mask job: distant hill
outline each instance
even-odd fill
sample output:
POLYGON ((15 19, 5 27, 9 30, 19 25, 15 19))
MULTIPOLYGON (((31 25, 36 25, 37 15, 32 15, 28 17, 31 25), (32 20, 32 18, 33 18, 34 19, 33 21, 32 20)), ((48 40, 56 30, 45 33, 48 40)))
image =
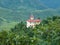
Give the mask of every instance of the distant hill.
POLYGON ((55 15, 60 16, 60 10, 56 9, 55 11, 55 9, 51 9, 39 10, 29 9, 25 8, 21 8, 18 10, 11 10, 3 8, 0 8, 0 17, 1 17, 7 20, 8 21, 18 21, 27 20, 29 17, 31 13, 35 16, 35 18, 41 17, 39 18, 44 19, 47 17, 54 16, 55 15))
POLYGON ((31 8, 39 9, 39 10, 51 8, 60 8, 60 0, 0 0, 0 7, 12 9, 17 9, 22 6, 24 7, 31 8))
POLYGON ((55 9, 60 8, 60 0, 40 0, 41 2, 42 3, 50 8, 51 8, 55 9))
POLYGON ((18 9, 18 7, 24 6, 25 7, 29 7, 27 8, 31 7, 30 8, 40 9, 44 9, 48 8, 44 5, 42 3, 41 5, 39 1, 35 0, 1 0, 0 3, 0 7, 2 7, 12 9, 18 9))

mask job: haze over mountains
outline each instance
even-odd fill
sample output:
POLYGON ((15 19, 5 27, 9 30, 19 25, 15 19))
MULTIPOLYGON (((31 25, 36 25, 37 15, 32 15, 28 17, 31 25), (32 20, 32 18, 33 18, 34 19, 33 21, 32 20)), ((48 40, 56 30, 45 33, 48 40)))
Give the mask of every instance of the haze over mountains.
POLYGON ((25 7, 38 9, 42 9, 53 8, 55 9, 60 7, 60 0, 0 0, 0 7, 12 9, 17 9, 22 6, 25 7))
POLYGON ((6 20, 11 21, 16 21, 27 20, 32 12, 32 15, 33 13, 35 17, 38 18, 38 17, 42 18, 42 19, 47 17, 50 16, 56 15, 60 15, 60 0, 0 0, 0 17, 6 20))

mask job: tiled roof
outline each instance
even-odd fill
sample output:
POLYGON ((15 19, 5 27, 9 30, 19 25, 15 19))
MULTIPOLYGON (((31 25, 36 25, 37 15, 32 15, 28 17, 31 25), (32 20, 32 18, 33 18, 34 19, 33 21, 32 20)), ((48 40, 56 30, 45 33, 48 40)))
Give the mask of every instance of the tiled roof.
POLYGON ((40 22, 42 21, 38 19, 34 20, 29 19, 29 20, 26 21, 31 22, 40 22))

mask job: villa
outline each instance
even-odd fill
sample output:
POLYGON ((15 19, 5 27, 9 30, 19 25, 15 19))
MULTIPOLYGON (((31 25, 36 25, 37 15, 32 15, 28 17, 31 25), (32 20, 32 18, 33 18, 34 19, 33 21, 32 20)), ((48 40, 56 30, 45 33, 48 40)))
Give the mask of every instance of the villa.
POLYGON ((39 19, 34 19, 34 16, 32 15, 29 17, 31 18, 26 21, 27 25, 27 29, 29 27, 33 27, 34 29, 35 26, 40 24, 41 20, 39 19))

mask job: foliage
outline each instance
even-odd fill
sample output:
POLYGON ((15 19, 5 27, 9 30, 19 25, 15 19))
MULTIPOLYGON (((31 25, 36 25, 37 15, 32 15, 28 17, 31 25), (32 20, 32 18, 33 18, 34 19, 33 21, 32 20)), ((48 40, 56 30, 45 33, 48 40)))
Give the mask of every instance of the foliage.
POLYGON ((10 30, 12 31, 1 31, 0 34, 0 45, 60 45, 60 17, 56 16, 53 16, 51 19, 50 17, 45 20, 42 21, 40 25, 36 25, 36 27, 35 28, 29 27, 31 28, 26 28, 26 26, 25 22, 21 22, 15 26, 15 27, 10 30))

